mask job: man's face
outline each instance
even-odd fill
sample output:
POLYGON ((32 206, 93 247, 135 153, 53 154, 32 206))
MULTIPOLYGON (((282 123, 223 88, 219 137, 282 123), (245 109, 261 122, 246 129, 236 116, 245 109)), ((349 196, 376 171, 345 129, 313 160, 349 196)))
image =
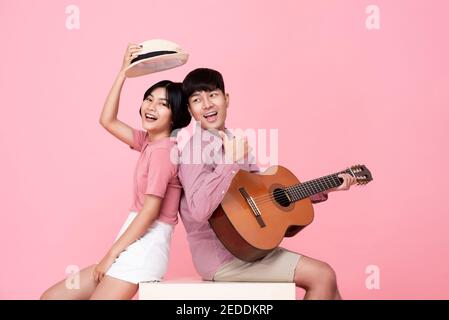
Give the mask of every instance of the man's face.
POLYGON ((207 130, 208 129, 224 130, 224 128, 226 117, 229 100, 229 95, 224 93, 219 89, 211 91, 195 91, 189 98, 189 109, 195 120, 200 122, 202 128, 207 130))

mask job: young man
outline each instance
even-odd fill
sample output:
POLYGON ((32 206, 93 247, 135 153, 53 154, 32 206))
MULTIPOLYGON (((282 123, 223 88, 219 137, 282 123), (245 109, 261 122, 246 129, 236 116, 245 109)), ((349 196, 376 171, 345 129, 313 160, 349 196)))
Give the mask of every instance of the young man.
MULTIPOLYGON (((230 95, 226 93, 222 76, 218 71, 201 68, 189 73, 183 81, 183 90, 188 100, 188 106, 192 115, 200 126, 183 150, 179 170, 179 177, 184 190, 180 205, 180 214, 187 232, 187 236, 195 267, 204 280, 226 281, 294 282, 298 286, 306 290, 305 299, 340 299, 335 272, 328 264, 279 247, 262 259, 252 263, 239 260, 226 250, 209 225, 208 220, 222 200, 234 176, 239 169, 257 173, 258 167, 250 161, 251 155, 246 139, 232 136, 225 126, 230 95)), ((346 174, 340 176, 344 181, 342 185, 330 191, 347 190, 355 181, 351 176, 346 174)), ((312 197, 312 202, 316 203, 327 200, 327 193, 322 193, 312 197)))

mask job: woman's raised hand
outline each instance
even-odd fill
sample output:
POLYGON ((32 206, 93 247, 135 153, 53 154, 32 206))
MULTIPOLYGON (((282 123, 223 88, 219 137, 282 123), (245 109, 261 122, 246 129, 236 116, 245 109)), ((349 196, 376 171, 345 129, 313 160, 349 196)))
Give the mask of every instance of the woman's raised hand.
POLYGON ((121 69, 121 72, 125 72, 123 71, 130 65, 132 60, 137 57, 142 48, 139 44, 129 43, 124 55, 123 61, 121 69))

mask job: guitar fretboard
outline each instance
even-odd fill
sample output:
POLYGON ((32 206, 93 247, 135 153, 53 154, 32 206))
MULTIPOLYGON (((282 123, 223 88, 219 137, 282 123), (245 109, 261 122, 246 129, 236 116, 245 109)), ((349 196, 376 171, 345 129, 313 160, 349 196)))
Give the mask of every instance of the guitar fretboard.
POLYGON ((312 180, 302 183, 288 187, 285 189, 292 202, 298 201, 330 189, 335 188, 341 185, 343 180, 337 176, 342 173, 347 173, 351 174, 351 171, 348 169, 343 171, 312 180))

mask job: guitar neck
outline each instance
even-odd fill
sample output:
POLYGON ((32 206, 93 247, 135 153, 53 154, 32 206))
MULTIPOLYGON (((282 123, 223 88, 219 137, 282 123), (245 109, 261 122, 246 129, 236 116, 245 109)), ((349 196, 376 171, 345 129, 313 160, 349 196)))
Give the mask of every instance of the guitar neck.
POLYGON ((292 202, 295 202, 330 189, 335 188, 341 185, 344 180, 337 176, 342 173, 347 173, 353 175, 350 169, 342 171, 302 183, 290 186, 285 189, 292 202))

